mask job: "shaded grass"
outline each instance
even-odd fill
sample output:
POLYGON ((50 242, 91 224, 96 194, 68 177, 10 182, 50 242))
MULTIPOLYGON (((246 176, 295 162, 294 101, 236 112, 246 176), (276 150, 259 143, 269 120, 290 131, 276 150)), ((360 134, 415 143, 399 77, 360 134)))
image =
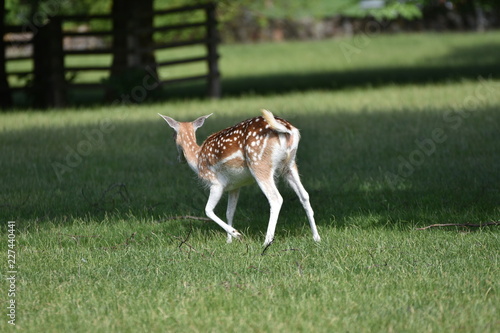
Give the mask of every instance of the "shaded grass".
MULTIPOLYGON (((464 118, 458 127, 444 118, 450 111, 459 110, 467 96, 473 96, 480 82, 471 81, 452 85, 396 87, 368 90, 355 90, 338 94, 327 92, 300 93, 271 97, 248 97, 243 104, 237 99, 228 99, 218 102, 187 102, 153 106, 79 111, 77 116, 72 112, 13 114, 3 116, 2 153, 1 167, 9 177, 4 182, 6 191, 2 195, 4 218, 18 219, 46 216, 51 219, 63 220, 68 216, 100 216, 116 210, 146 216, 153 214, 158 218, 165 213, 173 212, 177 215, 200 215, 207 195, 198 188, 190 169, 178 165, 168 129, 157 119, 156 112, 166 113, 181 119, 193 119, 201 114, 216 113, 215 118, 200 129, 199 138, 205 137, 210 133, 256 114, 260 108, 266 107, 290 120, 301 129, 303 138, 299 152, 299 164, 306 186, 323 210, 322 217, 344 224, 355 216, 375 215, 380 225, 404 223, 423 224, 430 222, 476 222, 496 218, 499 186, 498 136, 499 130, 498 95, 492 93, 464 118), (444 143, 435 143, 435 152, 425 157, 410 175, 399 175, 403 160, 409 161, 411 154, 420 148, 417 143, 430 139, 435 128, 441 128, 447 137, 444 143), (90 147, 90 153, 77 159, 75 153, 100 127, 105 119, 110 125, 109 132, 103 133, 100 141, 90 147), (114 184, 126 184, 128 198, 116 188, 108 190, 114 184), (397 181, 388 181, 388 174, 398 176, 397 181)), ((251 196, 261 196, 259 209, 267 211, 267 203, 256 187, 242 201, 242 210, 256 203, 244 204, 251 196)), ((286 200, 295 200, 292 193, 285 190, 286 200)), ((497 83, 491 81, 491 90, 496 91, 497 83)), ((247 221, 252 221, 254 213, 250 212, 247 221)), ((298 204, 294 211, 302 214, 298 204)), ((257 225, 256 229, 262 230, 264 225, 257 225)))
POLYGON ((498 59, 495 55, 500 51, 500 45, 496 40, 497 32, 483 35, 459 34, 424 34, 378 35, 302 43, 285 43, 277 47, 273 44, 267 44, 257 47, 249 44, 227 49, 227 58, 222 58, 223 90, 226 94, 236 94, 249 90, 259 94, 269 94, 287 91, 311 89, 341 89, 353 87, 364 87, 398 84, 438 82, 468 78, 474 79, 479 75, 498 75, 498 59), (258 65, 246 59, 263 58, 258 65))
MULTIPOLYGON (((146 331, 316 331, 321 332, 426 331, 497 332, 499 233, 495 226, 477 230, 458 228, 418 231, 414 227, 441 222, 485 222, 499 219, 498 143, 499 137, 498 94, 490 94, 455 131, 442 118, 450 107, 476 90, 478 82, 465 81, 454 84, 355 90, 338 93, 324 91, 208 102, 196 101, 106 109, 2 114, 0 165, 2 171, 1 220, 16 220, 18 268, 17 325, 24 331, 125 332, 146 331), (155 115, 159 111, 183 120, 212 112, 216 113, 199 131, 199 138, 255 114, 260 107, 267 107, 300 127, 302 136, 298 157, 303 181, 311 197, 323 243, 313 243, 303 210, 292 192, 280 185, 285 201, 273 245, 261 256, 268 209, 267 201, 255 186, 243 189, 234 224, 245 236, 243 240, 227 246, 224 233, 212 222, 168 219, 178 215, 202 215, 206 197, 188 167, 178 164, 169 128, 155 115), (408 156, 415 148, 415 139, 427 138, 435 127, 444 127, 449 138, 408 177, 393 189, 385 178, 387 171, 397 172, 400 156, 408 156), (66 163, 69 149, 75 149, 106 119, 112 127, 85 157, 58 178, 52 163, 66 163)), ((0 328, 6 330, 6 321, 1 321, 0 328)), ((223 216, 224 204, 217 211, 223 216)))
MULTIPOLYGON (((499 76, 499 61, 496 55, 499 51, 498 32, 492 32, 487 34, 423 34, 375 35, 319 41, 237 45, 223 45, 220 49, 221 57, 222 89, 224 96, 237 96, 250 93, 259 94, 269 94, 320 89, 338 90, 355 87, 370 87, 391 84, 434 83, 460 80, 464 78, 475 79, 478 75, 499 76), (258 63, 253 59, 262 59, 258 63)), ((204 83, 194 84, 189 83, 178 87, 171 87, 165 92, 169 97, 197 95, 202 95, 205 91, 204 83)), ((177 69, 182 72, 182 66, 177 69)))

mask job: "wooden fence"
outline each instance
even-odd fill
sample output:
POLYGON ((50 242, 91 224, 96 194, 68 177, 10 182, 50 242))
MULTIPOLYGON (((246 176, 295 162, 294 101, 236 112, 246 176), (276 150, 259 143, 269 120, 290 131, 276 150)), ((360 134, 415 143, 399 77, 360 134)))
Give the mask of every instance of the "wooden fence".
MULTIPOLYGON (((219 42, 214 4, 202 4, 155 11, 151 17, 184 13, 192 13, 196 11, 204 11, 204 20, 197 22, 192 22, 176 24, 168 24, 151 28, 146 28, 135 25, 121 32, 126 34, 128 39, 139 38, 146 33, 151 35, 156 32, 170 32, 191 29, 203 29, 205 36, 167 42, 158 42, 145 46, 138 46, 130 43, 123 49, 107 46, 79 49, 69 49, 64 46, 64 37, 79 38, 97 38, 110 40, 116 35, 116 31, 66 31, 62 28, 69 22, 88 22, 92 20, 105 20, 113 22, 113 15, 71 16, 57 16, 51 17, 49 22, 33 32, 31 39, 12 42, 18 46, 32 46, 32 53, 28 55, 7 56, 6 62, 33 59, 33 70, 27 70, 7 71, 7 75, 27 77, 29 83, 22 87, 11 88, 11 91, 21 90, 33 96, 35 107, 63 106, 66 104, 68 90, 77 88, 110 89, 101 82, 81 83, 73 83, 67 76, 92 71, 108 71, 110 77, 114 65, 87 65, 71 66, 66 64, 65 57, 76 55, 108 55, 115 56, 119 54, 129 60, 125 67, 129 69, 135 68, 139 65, 155 75, 158 75, 158 70, 164 67, 203 62, 207 63, 206 72, 198 75, 173 78, 163 78, 156 76, 158 85, 169 85, 185 81, 200 80, 207 80, 207 95, 213 98, 218 98, 221 93, 217 46, 219 42), (206 51, 204 55, 172 60, 147 63, 134 61, 147 53, 153 54, 158 50, 188 46, 193 45, 203 45, 206 51)), ((10 27, 5 28, 5 33, 18 34, 26 31, 26 27, 10 27)))

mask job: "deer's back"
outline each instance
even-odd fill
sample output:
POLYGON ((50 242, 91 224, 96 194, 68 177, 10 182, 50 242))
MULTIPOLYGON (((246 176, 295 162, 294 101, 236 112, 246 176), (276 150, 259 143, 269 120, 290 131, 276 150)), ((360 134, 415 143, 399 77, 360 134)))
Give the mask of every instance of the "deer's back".
MULTIPOLYGON (((202 145, 199 155, 198 166, 200 177, 210 181, 218 174, 218 178, 223 178, 230 183, 240 183, 244 184, 253 182, 252 172, 254 168, 267 162, 272 155, 276 155, 276 145, 283 145, 281 141, 286 140, 285 134, 280 134, 273 130, 261 116, 246 120, 235 125, 215 133, 208 137, 202 145)), ((287 121, 278 117, 274 118, 291 131, 294 127, 287 121)))

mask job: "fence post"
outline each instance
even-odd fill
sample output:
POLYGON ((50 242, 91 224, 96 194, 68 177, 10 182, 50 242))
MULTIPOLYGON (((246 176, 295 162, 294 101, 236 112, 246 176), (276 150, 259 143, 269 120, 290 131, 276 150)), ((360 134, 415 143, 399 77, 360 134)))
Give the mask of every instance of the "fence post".
POLYGON ((0 99, 0 109, 6 109, 12 106, 12 97, 7 78, 6 69, 5 49, 4 36, 5 31, 4 19, 6 12, 3 0, 0 5, 0 95, 2 96, 0 99))
POLYGON ((66 105, 66 88, 64 72, 64 55, 63 46, 62 23, 61 18, 53 16, 47 24, 39 28, 38 33, 34 35, 33 42, 34 64, 34 79, 33 83, 34 101, 33 100, 34 107, 44 108, 51 107, 62 107, 66 105))
POLYGON ((217 46, 219 39, 217 28, 216 6, 213 2, 206 7, 206 11, 207 23, 206 21, 207 37, 208 41, 206 45, 207 49, 208 57, 208 95, 213 98, 218 98, 221 96, 220 75, 218 65, 218 60, 219 56, 217 52, 217 46))

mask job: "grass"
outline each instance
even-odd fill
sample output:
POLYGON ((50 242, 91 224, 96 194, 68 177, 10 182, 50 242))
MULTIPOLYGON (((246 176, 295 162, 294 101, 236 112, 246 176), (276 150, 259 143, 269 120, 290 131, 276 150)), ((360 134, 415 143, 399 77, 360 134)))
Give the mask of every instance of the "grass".
POLYGON ((489 232, 465 233, 370 230, 353 228, 328 230, 320 247, 304 237, 293 237, 282 240, 265 256, 260 256, 260 242, 236 243, 228 247, 220 236, 195 230, 188 241, 192 248, 185 245, 179 248, 180 241, 169 234, 166 225, 111 220, 99 228, 99 237, 74 239, 62 233, 75 232, 89 236, 96 232, 96 227, 85 222, 71 228, 45 228, 24 241, 36 244, 42 239, 46 241, 36 247, 47 250, 42 252, 27 250, 25 254, 31 261, 40 263, 39 270, 24 274, 22 278, 30 281, 30 302, 25 295, 20 302, 26 310, 20 312, 20 326, 45 331, 66 331, 85 332, 91 327, 97 331, 218 331, 222 330, 263 331, 351 331, 493 331, 498 327, 495 265, 499 262, 492 249, 498 246, 498 238, 489 232), (132 242, 123 243, 133 229, 137 234, 132 242))
MULTIPOLYGON (((500 72, 497 55, 500 51, 499 32, 495 31, 482 34, 405 34, 385 35, 369 34, 361 37, 303 42, 273 43, 230 45, 221 45, 219 49, 223 92, 225 96, 238 96, 250 93, 262 95, 308 90, 382 86, 390 84, 430 83, 453 81, 465 78, 474 80, 478 75, 489 76, 498 76, 500 72)), ((148 97, 159 100, 197 97, 205 95, 206 88, 203 80, 167 87, 160 93, 154 90, 148 97)), ((206 64, 202 62, 177 66, 162 67, 159 72, 159 77, 163 80, 208 73, 206 64)), ((157 51, 156 57, 159 62, 203 55, 207 52, 204 47, 194 46, 157 51)), ((97 65, 109 65, 112 59, 106 55, 98 55, 93 57, 66 56, 65 63, 72 66, 97 65)), ((70 92, 70 102, 78 104, 87 104, 102 101, 103 91, 77 91, 70 92)), ((77 72, 72 82, 99 82, 107 77, 107 71, 77 72)), ((29 61, 8 62, 7 71, 18 71, 31 69, 29 61)), ((11 86, 24 85, 25 78, 10 77, 11 86)), ((26 105, 26 98, 16 95, 17 105, 26 105)), ((135 80, 140 82, 141 76, 135 80)))
MULTIPOLYGON (((254 94, 230 96, 218 101, 186 100, 121 107, 98 107, 47 111, 22 111, 0 114, 1 221, 16 221, 16 328, 23 331, 72 332, 198 331, 430 332, 495 332, 500 329, 498 284, 500 247, 498 227, 416 229, 435 223, 484 223, 499 220, 500 168, 500 109, 499 81, 494 77, 481 81, 477 76, 489 77, 473 58, 460 64, 459 76, 391 83, 391 69, 374 85, 347 83, 339 90, 319 85, 302 91, 298 88, 322 75, 302 73, 304 80, 292 86, 275 78, 299 75, 301 60, 326 51, 331 40, 325 42, 226 46, 224 65, 228 82, 239 83, 237 73, 248 79, 252 68, 277 68, 274 73, 256 70, 247 84, 254 94), (171 220, 178 215, 202 216, 207 195, 187 166, 178 164, 170 130, 155 113, 160 112, 184 120, 215 112, 198 133, 199 142, 209 134, 255 114, 265 106, 300 127, 302 136, 298 159, 303 182, 309 192, 323 242, 313 243, 304 213, 292 191, 279 185, 285 201, 278 224, 275 243, 261 256, 268 215, 268 203, 256 186, 243 189, 235 219, 236 227, 245 234, 243 241, 225 244, 225 235, 215 223, 196 220, 171 220), (267 78, 276 83, 275 95, 262 90, 256 84, 267 78), (284 48, 290 52, 287 62, 296 62, 296 73, 281 60, 284 48)), ((402 68, 427 71, 426 61, 404 60, 399 46, 406 36, 395 36, 373 39, 356 61, 374 63, 372 71, 406 61, 402 68)), ((408 35, 431 44, 444 45, 442 51, 477 47, 477 39, 465 39, 461 44, 455 35, 447 35, 441 44, 434 35, 408 35)), ((331 72, 346 78, 348 73, 364 73, 339 58, 331 72)), ((7 227, 2 228, 1 252, 7 253, 7 227)), ((3 308, 0 331, 11 330, 3 308)), ((3 305, 9 300, 3 282, 0 297, 3 305)), ((309 60, 305 66, 315 67, 329 66, 309 60)), ((225 208, 222 201, 216 212, 223 217, 225 208)), ((450 63, 436 66, 442 74, 450 63)))

